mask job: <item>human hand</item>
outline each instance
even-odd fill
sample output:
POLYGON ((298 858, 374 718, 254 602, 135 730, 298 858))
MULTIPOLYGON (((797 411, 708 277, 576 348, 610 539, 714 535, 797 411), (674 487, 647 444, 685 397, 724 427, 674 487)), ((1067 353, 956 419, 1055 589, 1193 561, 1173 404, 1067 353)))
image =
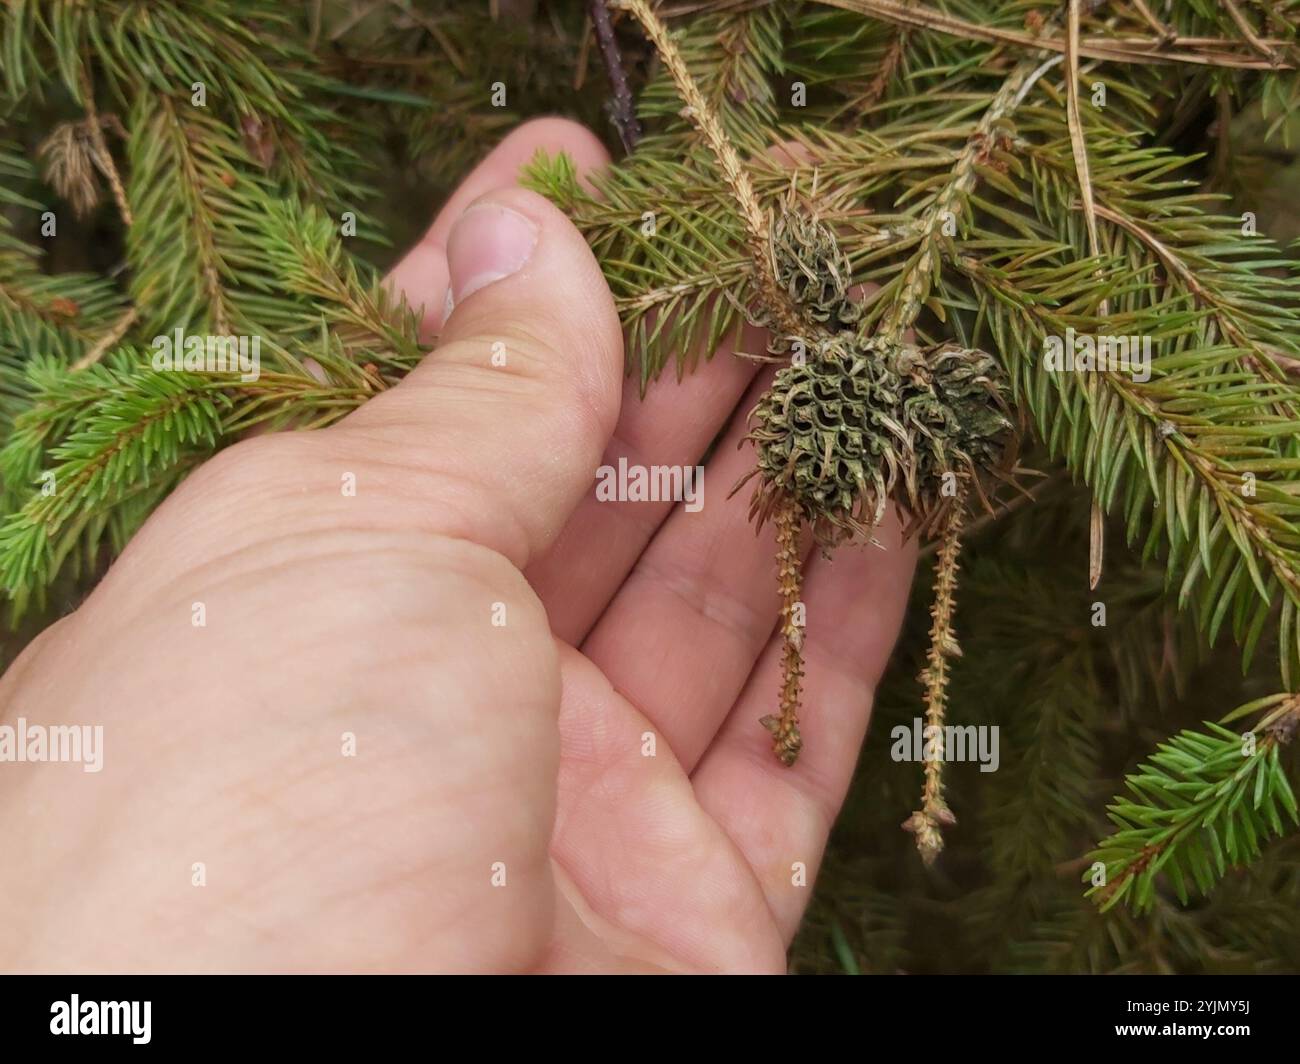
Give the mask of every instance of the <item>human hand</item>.
POLYGON ((851 546, 807 564, 805 750, 793 770, 776 762, 758 718, 773 708, 780 683, 772 531, 753 534, 744 497, 726 493, 753 464, 742 421, 757 394, 753 364, 724 352, 680 383, 661 381, 643 402, 623 379, 619 320, 597 265, 578 231, 543 198, 509 185, 538 147, 568 151, 586 170, 606 162, 594 137, 571 124, 548 119, 518 129, 472 174, 392 278, 440 335, 438 347, 408 379, 327 430, 260 437, 232 446, 192 475, 146 524, 83 607, 45 632, 0 680, 0 723, 103 725, 103 771, 88 774, 75 764, 0 764, 0 968, 63 971, 590 971, 635 970, 781 971, 866 728, 871 697, 899 627, 916 556, 893 520, 879 535, 887 550, 851 546), (592 471, 604 464, 693 466, 729 418, 728 434, 707 465, 705 506, 595 500, 592 471), (455 309, 442 323, 448 283, 455 309))

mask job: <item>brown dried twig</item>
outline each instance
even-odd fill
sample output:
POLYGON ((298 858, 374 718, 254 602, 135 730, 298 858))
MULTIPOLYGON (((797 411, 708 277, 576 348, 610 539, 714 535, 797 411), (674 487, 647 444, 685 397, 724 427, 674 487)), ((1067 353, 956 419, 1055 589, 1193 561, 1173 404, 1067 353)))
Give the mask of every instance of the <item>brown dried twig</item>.
POLYGON ((786 767, 793 765, 803 745, 798 727, 803 669, 803 632, 800 601, 802 578, 802 565, 798 541, 800 519, 797 505, 788 498, 777 511, 774 519, 777 543, 778 580, 781 599, 781 631, 784 641, 782 664, 782 682, 778 715, 764 716, 760 722, 773 734, 773 752, 786 767))
POLYGON ((86 114, 85 128, 92 147, 91 156, 92 160, 108 182, 124 224, 129 227, 133 224, 133 217, 123 184, 103 134, 103 125, 106 121, 112 124, 114 118, 101 119, 95 108, 93 90, 88 74, 83 69, 80 76, 80 85, 86 114))
MULTIPOLYGON (((1240 54, 1241 41, 1225 38, 1180 38, 1176 50, 1167 38, 1135 37, 1120 39, 1092 37, 1080 39, 1078 53, 1089 58, 1131 63, 1176 62, 1198 65, 1252 69, 1294 68, 1296 63, 1282 58, 1274 49, 1284 49, 1289 41, 1257 38, 1245 43, 1256 53, 1261 48, 1269 50, 1269 56, 1240 54)), ((1046 49, 1064 53, 1068 43, 1064 37, 1039 37, 1032 33, 980 25, 922 5, 891 0, 818 0, 824 4, 904 25, 941 32, 970 39, 1014 45, 1035 50, 1046 49)))
POLYGON ((642 136, 642 128, 635 112, 635 104, 611 21, 606 0, 589 0, 590 15, 602 56, 612 95, 609 105, 610 115, 626 152, 632 153, 642 136))
POLYGON ((133 306, 127 308, 115 321, 111 327, 71 367, 73 371, 79 371, 97 363, 108 351, 122 339, 138 318, 138 310, 133 306))
POLYGON ((942 754, 947 697, 948 659, 962 655, 954 631, 953 620, 961 535, 966 510, 963 497, 951 509, 936 563, 935 599, 930 611, 932 620, 927 665, 920 677, 925 687, 926 722, 924 782, 921 807, 903 824, 904 829, 915 834, 919 852, 927 865, 932 864, 943 848, 942 828, 956 825, 956 820, 943 797, 942 754))
MULTIPOLYGON (((1068 0, 1065 61, 1066 71, 1066 103, 1067 119, 1091 256, 1100 257, 1101 248, 1090 167, 1080 111, 1078 83, 1080 74, 1079 47, 1081 0, 1068 0)), ((1089 590, 1095 589, 1100 582, 1104 565, 1104 515, 1099 500, 1092 499, 1089 526, 1089 590)), ((1108 303, 1103 299, 1098 312, 1104 319, 1108 314, 1108 303)))

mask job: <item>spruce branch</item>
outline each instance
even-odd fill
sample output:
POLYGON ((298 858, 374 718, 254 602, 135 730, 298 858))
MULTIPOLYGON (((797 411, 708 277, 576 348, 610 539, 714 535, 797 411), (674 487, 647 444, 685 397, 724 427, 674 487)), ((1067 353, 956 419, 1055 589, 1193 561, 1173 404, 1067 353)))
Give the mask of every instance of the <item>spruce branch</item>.
POLYGON ((129 119, 129 162, 128 195, 138 222, 127 233, 128 256, 133 268, 129 286, 144 328, 160 333, 187 326, 228 335, 251 318, 238 307, 244 290, 267 287, 256 228, 273 194, 233 132, 208 112, 164 95, 140 95, 129 119))
POLYGON ((1228 616, 1248 652, 1256 644, 1276 597, 1263 572, 1270 572, 1285 593, 1279 621, 1282 635, 1281 658, 1284 679, 1294 673, 1297 553, 1296 508, 1288 493, 1261 479, 1256 495, 1243 490, 1243 476, 1289 469, 1294 463, 1272 448, 1291 437, 1295 423, 1270 409, 1278 403, 1276 387, 1250 386, 1241 399, 1207 407, 1188 372, 1141 384, 1115 373, 1098 374, 1103 387, 1095 392, 1074 379, 1075 374, 1049 374, 1037 369, 1044 337, 1064 335, 1070 326, 1028 290, 1012 288, 985 266, 967 260, 963 267, 992 297, 987 309, 999 345, 1011 359, 1018 392, 1027 401, 1048 443, 1064 452, 1108 510, 1127 478, 1125 509, 1131 538, 1136 536, 1145 508, 1158 506, 1162 519, 1151 523, 1150 536, 1163 536, 1170 547, 1169 568, 1183 571, 1179 600, 1184 603, 1199 584, 1201 592, 1200 620, 1212 639, 1228 616), (1132 465, 1143 475, 1125 478, 1132 465), (1179 402, 1185 389, 1189 403, 1179 402))
POLYGON ((1294 823, 1300 821, 1300 811, 1279 759, 1280 748, 1291 741, 1300 722, 1300 697, 1284 693, 1247 703, 1224 718, 1224 723, 1261 712, 1261 719, 1242 736, 1218 724, 1207 723, 1208 734, 1184 731, 1164 745, 1128 781, 1130 797, 1116 799, 1108 814, 1118 830, 1098 846, 1088 859, 1105 867, 1105 882, 1094 886, 1088 894, 1105 910, 1125 899, 1136 912, 1148 910, 1154 902, 1157 876, 1164 870, 1181 902, 1187 903, 1190 886, 1206 894, 1228 869, 1259 857, 1263 840, 1283 833, 1283 813, 1294 823))
MULTIPOLYGON (((737 336, 743 309, 755 303, 746 226, 731 204, 731 189, 719 179, 710 154, 688 143, 672 156, 655 151, 652 137, 630 159, 594 178, 595 196, 582 188, 567 158, 535 159, 526 172, 527 181, 562 207, 581 229, 601 261, 625 324, 631 371, 638 372, 644 389, 671 362, 681 374, 693 368, 698 359, 710 357, 724 339, 737 336), (646 232, 647 204, 652 204, 653 231, 646 232)), ((854 139, 833 132, 790 129, 790 150, 755 154, 745 162, 765 213, 782 211, 793 181, 848 250, 856 274, 875 258, 916 243, 921 229, 917 220, 901 213, 870 213, 852 205, 858 196, 889 188, 901 173, 930 173, 950 167, 957 153, 945 143, 954 139, 951 131, 920 133, 897 146, 866 133, 854 139)))
MULTIPOLYGON (((740 325, 765 313, 762 246, 780 283, 812 297, 792 308, 802 338, 835 337, 851 374, 818 360, 807 377, 789 373, 765 417, 806 416, 810 388, 854 409, 794 426, 796 448, 769 448, 768 481, 789 488, 801 462, 807 496, 870 501, 848 515, 869 535, 876 503, 924 494, 938 470, 970 471, 946 440, 874 423, 894 388, 933 411, 932 359, 991 352, 1006 366, 1018 407, 1037 425, 1052 478, 1035 506, 962 526, 963 668, 948 673, 944 715, 991 714, 1004 726, 1004 771, 990 777, 935 772, 930 792, 963 812, 941 886, 903 855, 894 810, 915 769, 873 759, 838 830, 835 898, 883 898, 891 929, 919 923, 941 891, 956 933, 939 945, 897 937, 882 966, 920 968, 971 961, 995 970, 1266 970, 1300 965, 1298 839, 1262 845, 1293 817, 1266 759, 1246 760, 1214 729, 1169 741, 1179 757, 1135 770, 1161 780, 1124 794, 1133 831, 1193 824, 1140 863, 1151 838, 1108 839, 1133 902, 1151 865, 1163 859, 1142 917, 1079 897, 1080 854, 1097 835, 1097 783, 1143 758, 1155 712, 1183 715, 1160 735, 1217 713, 1240 656, 1260 689, 1288 688, 1260 718, 1292 699, 1300 669, 1300 285, 1295 253, 1244 231, 1227 206, 1193 187, 1211 168, 1161 145, 1218 144, 1216 188, 1248 189, 1245 167, 1294 164, 1296 3, 1088 3, 850 0, 803 4, 694 0, 653 7, 680 59, 624 67, 648 132, 627 158, 580 183, 567 158, 535 160, 529 178, 575 218, 611 283, 643 390, 671 363, 681 375, 721 348, 788 366, 783 353, 742 350, 740 325), (1043 343, 1070 331, 1150 338, 1151 379, 1049 369, 1043 343), (742 198, 677 85, 683 67, 751 185, 742 198), (1081 562, 1097 577, 1105 528, 1110 629, 1089 630, 1081 562), (897 468, 841 447, 845 461, 816 466, 829 431, 864 434, 897 468), (852 330, 831 329, 804 311, 839 321, 839 282, 874 292, 852 330), (1193 892, 1214 885, 1215 896, 1186 909, 1175 901, 1173 865, 1193 892), (1258 141, 1245 150, 1235 128, 1257 111, 1258 141), (1105 106, 1090 106, 1078 79, 1105 87, 1105 106), (1281 650, 1282 685, 1258 676, 1270 667, 1275 642, 1281 650), (1228 828, 1261 844, 1226 854, 1228 828), (1216 829, 1230 869, 1222 876, 1207 831, 1216 829), (1092 511, 1063 484, 1085 482, 1092 511), (1212 662, 1189 686, 1190 658, 1212 662), (808 98, 785 97, 797 78, 808 98)), ((247 430, 325 426, 401 377, 421 356, 410 314, 338 235, 341 212, 358 209, 368 174, 434 200, 524 114, 560 110, 597 125, 602 93, 569 91, 591 0, 547 4, 537 18, 487 20, 474 5, 399 1, 298 11, 269 1, 30 0, 0 7, 0 88, 13 141, 48 145, 46 188, 16 143, 0 147, 0 565, 24 605, 79 595, 181 476, 247 430), (59 273, 85 254, 75 218, 48 246, 32 235, 50 194, 109 188, 87 125, 95 107, 133 213, 121 274, 59 273), (263 367, 257 382, 194 373, 170 413, 150 391, 148 335, 223 326, 262 336, 263 367), (487 107, 482 86, 507 82, 510 108, 487 107), (38 512, 45 473, 66 497, 38 512), (206 110, 186 98, 195 79, 208 87, 206 110), (110 112, 125 118, 123 152, 110 112)), ((882 722, 915 717, 914 677, 940 646, 921 607, 908 620, 906 694, 879 698, 869 743, 880 749, 882 722)), ((785 666, 777 725, 796 735, 803 664, 791 632, 798 554, 780 560, 785 666)), ((816 944, 841 967, 869 970, 870 919, 828 904, 816 944)), ((796 535, 788 490, 764 494, 782 542, 796 535)), ((1286 725, 1252 729, 1287 770, 1286 725)), ((923 507, 940 532, 957 514, 923 507)))
POLYGON ((303 121, 293 105, 302 99, 302 88, 292 80, 304 53, 287 38, 291 15, 271 0, 207 0, 203 3, 140 3, 135 0, 98 0, 93 5, 70 0, 37 0, 7 6, 2 27, 6 81, 11 98, 38 91, 55 74, 82 106, 92 103, 83 91, 87 59, 93 59, 110 94, 126 102, 141 92, 170 94, 201 83, 213 97, 228 101, 237 113, 274 115, 291 124, 303 121))
POLYGON ((15 613, 20 615, 35 595, 39 596, 74 549, 89 520, 162 481, 171 482, 201 455, 211 454, 220 432, 220 408, 224 401, 211 382, 186 374, 143 373, 126 375, 126 371, 97 364, 73 378, 97 386, 101 397, 76 417, 78 427, 49 452, 55 464, 46 482, 0 525, 0 585, 8 591, 15 613))
POLYGON ((1293 377, 1287 370, 1293 359, 1249 331, 1246 316, 1250 311, 1220 289, 1199 280, 1192 266, 1183 255, 1162 243, 1149 228, 1126 214, 1104 205, 1094 205, 1095 215, 1121 228, 1148 247, 1166 269, 1170 271, 1194 298, 1198 304, 1207 308, 1213 322, 1224 337, 1234 345, 1246 352, 1243 364, 1276 382, 1289 382, 1293 377))
POLYGON ((764 307, 784 334, 794 336, 802 331, 799 319, 792 309, 776 278, 770 242, 770 222, 756 196, 751 179, 735 148, 710 105, 706 102, 668 31, 645 0, 611 0, 636 17, 663 60, 686 106, 687 114, 709 147, 731 191, 745 224, 748 246, 764 307))
POLYGON ((132 507, 147 498, 156 503, 183 475, 226 443, 257 426, 311 428, 327 426, 365 401, 375 392, 375 378, 351 364, 328 333, 319 345, 301 349, 301 356, 315 359, 331 378, 322 384, 287 352, 283 355, 298 372, 262 371, 256 380, 243 380, 236 374, 161 372, 143 367, 142 353, 126 347, 79 371, 51 362, 31 366, 32 403, 18 415, 0 455, 0 475, 12 506, 0 529, 0 584, 10 597, 13 615, 21 616, 77 557, 97 535, 126 528, 149 511, 137 515, 132 507))
MULTIPOLYGON (((121 297, 110 280, 86 273, 49 274, 41 266, 43 251, 17 238, 5 213, 0 212, 0 365, 8 364, 20 377, 27 361, 43 357, 71 360, 82 354, 123 311, 121 297)), ((0 141, 0 176, 6 179, 0 186, 0 205, 8 203, 27 211, 39 210, 40 204, 16 192, 14 185, 36 181, 34 166, 13 145, 0 141)))
POLYGON ((37 253, 25 248, 17 252, 0 251, 0 326, 4 331, 2 345, 17 354, 58 354, 71 359, 94 343, 110 315, 121 314, 121 298, 111 282, 99 276, 81 273, 57 275, 44 273, 39 267, 37 253))
MULTIPOLYGON (((929 297, 941 258, 940 249, 946 228, 962 226, 967 209, 967 202, 980 177, 991 173, 986 167, 998 126, 1013 113, 1024 97, 1022 91, 1030 85, 1040 67, 1037 56, 1019 62, 1005 80, 973 128, 964 146, 926 208, 921 223, 922 236, 919 247, 902 271, 880 292, 875 304, 884 308, 879 314, 879 335, 898 343, 912 326, 929 297)), ((868 314, 868 322, 877 315, 868 314)))
MULTIPOLYGON (((692 22, 688 33, 675 39, 683 64, 727 135, 734 141, 747 147, 755 131, 775 128, 778 121, 778 110, 771 79, 784 70, 788 35, 782 5, 772 4, 732 5, 712 13, 698 15, 692 22)), ((651 78, 641 94, 640 109, 646 118, 661 119, 670 132, 682 127, 682 99, 670 74, 651 78)))
MULTIPOLYGON (((359 364, 374 362, 399 378, 416 365, 425 351, 418 341, 418 318, 402 297, 394 297, 372 270, 364 270, 344 249, 334 223, 318 208, 286 199, 269 205, 264 219, 267 260, 286 292, 302 298, 295 304, 289 304, 289 312, 263 316, 284 336, 302 339, 316 332, 324 320, 340 340, 341 350, 359 364)), ((376 375, 381 387, 388 386, 376 375)))

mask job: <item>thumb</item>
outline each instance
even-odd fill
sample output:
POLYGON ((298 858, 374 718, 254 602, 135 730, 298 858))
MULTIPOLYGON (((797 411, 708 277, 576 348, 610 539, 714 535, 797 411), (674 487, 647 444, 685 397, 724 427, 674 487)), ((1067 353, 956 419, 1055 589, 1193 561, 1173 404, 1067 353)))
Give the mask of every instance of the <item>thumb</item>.
POLYGON ((392 493, 420 527, 491 546, 521 568, 550 544, 589 487, 618 417, 623 359, 621 331, 612 296, 585 239, 559 210, 535 192, 503 187, 471 203, 451 228, 447 245, 452 310, 435 350, 399 386, 371 401, 329 432, 361 434, 383 451, 383 467, 395 481, 392 493))

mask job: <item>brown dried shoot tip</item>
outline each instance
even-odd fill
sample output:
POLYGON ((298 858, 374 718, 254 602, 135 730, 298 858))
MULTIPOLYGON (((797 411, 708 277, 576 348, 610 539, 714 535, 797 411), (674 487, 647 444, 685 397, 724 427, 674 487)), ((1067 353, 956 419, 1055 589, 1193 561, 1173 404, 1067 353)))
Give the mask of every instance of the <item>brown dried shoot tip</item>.
MULTIPOLYGON (((935 600, 931 609, 932 624, 927 664, 920 677, 925 687, 926 736, 943 736, 947 696, 947 666, 949 658, 960 657, 961 653, 953 627, 953 617, 961 533, 965 512, 964 491, 956 500, 949 513, 936 563, 935 600)), ((942 828, 955 825, 956 821, 943 796, 942 758, 942 754, 926 761, 922 805, 903 825, 904 829, 915 833, 918 850, 927 866, 933 864, 943 847, 942 828)), ((943 751, 942 739, 937 739, 938 750, 943 751)))
POLYGON ((775 514, 778 578, 781 601, 781 630, 785 641, 782 662, 782 681, 778 715, 765 716, 760 721, 773 735, 773 750, 778 759, 788 767, 794 764, 802 747, 802 741, 798 726, 798 718, 803 670, 803 640, 801 594, 802 566, 798 542, 801 521, 798 507, 794 500, 787 497, 780 502, 775 514))

